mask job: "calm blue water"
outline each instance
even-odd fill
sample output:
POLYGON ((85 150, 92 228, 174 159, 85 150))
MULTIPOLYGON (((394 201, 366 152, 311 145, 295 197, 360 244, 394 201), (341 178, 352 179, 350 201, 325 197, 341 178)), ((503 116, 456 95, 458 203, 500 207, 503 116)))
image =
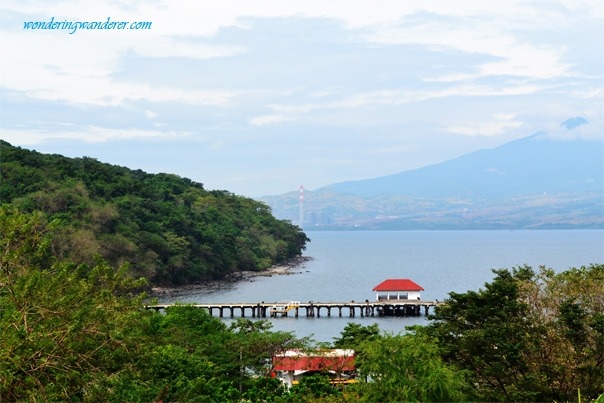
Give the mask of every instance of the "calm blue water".
MULTIPOLYGON (((333 302, 374 300, 372 288, 387 278, 409 278, 423 287, 422 300, 444 300, 450 291, 461 292, 480 289, 494 277, 490 269, 509 268, 526 264, 537 268, 541 264, 559 271, 592 263, 604 263, 604 230, 553 230, 549 231, 450 231, 350 232, 306 232, 311 241, 305 252, 312 260, 295 269, 296 274, 256 278, 251 281, 235 284, 216 291, 202 291, 180 296, 177 300, 183 302, 213 303, 224 302, 267 302, 291 300, 333 302)), ((294 331, 299 337, 311 336, 318 341, 332 341, 350 320, 365 325, 378 323, 381 329, 397 333, 404 330, 406 326, 426 323, 425 317, 399 318, 347 318, 348 311, 344 309, 342 318, 272 318, 273 330, 294 331)), ((173 302, 174 299, 164 298, 159 302, 173 302)))

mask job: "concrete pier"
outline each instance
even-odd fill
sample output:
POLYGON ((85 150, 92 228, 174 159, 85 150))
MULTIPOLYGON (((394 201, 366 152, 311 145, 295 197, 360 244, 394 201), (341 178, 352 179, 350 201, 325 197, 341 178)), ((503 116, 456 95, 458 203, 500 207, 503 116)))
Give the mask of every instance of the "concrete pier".
MULTIPOLYGON (((302 302, 294 301, 266 303, 224 303, 202 304, 188 304, 186 305, 206 309, 211 316, 224 317, 244 317, 248 316, 254 318, 285 317, 292 316, 296 318, 301 317, 341 317, 346 314, 351 317, 399 316, 397 317, 428 315, 430 308, 444 303, 440 302, 398 299, 358 302, 302 302)), ((145 309, 163 310, 176 304, 159 304, 146 306, 145 309)))

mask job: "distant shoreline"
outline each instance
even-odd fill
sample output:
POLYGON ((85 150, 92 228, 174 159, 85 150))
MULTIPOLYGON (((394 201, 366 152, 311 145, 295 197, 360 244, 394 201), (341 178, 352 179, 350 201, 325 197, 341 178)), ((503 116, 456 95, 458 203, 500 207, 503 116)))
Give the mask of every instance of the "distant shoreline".
POLYGON ((261 271, 243 271, 231 273, 223 279, 217 280, 213 280, 201 283, 189 284, 173 287, 152 287, 149 293, 149 298, 169 297, 173 297, 197 291, 210 290, 215 290, 223 287, 226 285, 246 281, 252 281, 257 277, 270 277, 274 275, 289 275, 302 273, 294 270, 306 262, 312 260, 312 257, 304 256, 298 256, 286 262, 261 271))

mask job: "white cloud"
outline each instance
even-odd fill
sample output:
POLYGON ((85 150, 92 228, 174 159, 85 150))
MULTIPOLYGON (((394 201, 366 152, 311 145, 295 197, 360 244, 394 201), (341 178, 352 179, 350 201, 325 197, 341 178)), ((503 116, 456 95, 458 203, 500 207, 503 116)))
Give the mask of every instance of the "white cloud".
POLYGON ((359 108, 368 106, 383 105, 399 105, 414 102, 453 97, 476 97, 526 95, 533 94, 544 89, 551 88, 551 85, 535 85, 520 83, 485 85, 467 84, 453 85, 446 88, 434 90, 410 90, 400 89, 373 91, 360 93, 326 105, 327 108, 359 108))
POLYGON ((519 120, 515 120, 517 115, 516 113, 499 113, 493 115, 491 119, 483 121, 467 122, 461 122, 453 124, 448 127, 448 132, 470 136, 492 136, 504 134, 521 128, 524 124, 519 120))
POLYGON ((204 44, 195 43, 194 38, 188 37, 181 38, 167 37, 151 41, 141 42, 135 46, 136 52, 142 56, 156 58, 179 57, 198 59, 208 59, 234 56, 246 53, 246 48, 239 46, 211 46, 204 44))
POLYGON ((559 77, 566 77, 574 75, 570 70, 570 66, 562 61, 562 51, 560 50, 519 43, 512 43, 503 49, 492 50, 492 54, 504 58, 503 61, 488 63, 480 66, 480 76, 499 76, 503 75, 529 77, 535 79, 549 79, 559 77))
POLYGON ((170 101, 196 105, 207 105, 224 106, 235 96, 238 92, 222 90, 193 90, 120 81, 111 78, 109 73, 114 62, 108 57, 92 55, 89 59, 90 51, 72 55, 67 51, 52 55, 52 49, 58 47, 49 45, 46 51, 38 52, 18 52, 16 43, 14 48, 7 51, 12 56, 3 60, 2 65, 3 73, 0 77, 0 86, 5 89, 23 93, 37 99, 106 106, 111 105, 121 105, 127 100, 145 99, 151 102, 159 102, 170 101), (76 62, 80 64, 79 68, 73 68, 76 62), (65 60, 59 61, 65 55, 65 60))
MULTIPOLYGON (((301 178, 300 146, 311 145, 305 155, 317 154, 317 182, 330 183, 343 178, 319 179, 339 170, 335 168, 362 159, 377 177, 382 169, 397 170, 401 163, 427 164, 426 155, 433 155, 429 163, 480 147, 496 144, 545 129, 565 137, 557 125, 570 116, 586 116, 592 124, 572 133, 577 136, 602 136, 602 82, 601 58, 593 53, 602 48, 602 38, 592 33, 601 32, 604 4, 598 0, 581 0, 480 2, 475 0, 377 0, 371 3, 364 0, 224 0, 84 1, 4 0, 0 6, 0 49, 0 91, 4 92, 1 137, 21 146, 50 140, 77 139, 89 144, 117 139, 190 138, 182 142, 202 146, 226 166, 256 166, 257 159, 247 162, 252 145, 265 153, 265 167, 283 166, 283 160, 291 161, 289 170, 281 172, 284 178, 301 178), (21 22, 51 19, 66 20, 153 21, 151 31, 79 31, 72 35, 65 31, 23 31, 21 22), (315 136, 312 142, 297 134, 308 127, 315 136), (270 153, 277 142, 282 149, 270 153)), ((216 181, 212 169, 203 167, 204 181, 216 181)), ((347 176, 366 175, 361 167, 347 176)), ((233 178, 248 175, 233 168, 233 178)))
MULTIPOLYGON (((153 102, 178 98, 187 103, 206 105, 225 104, 231 95, 219 90, 197 91, 128 84, 110 79, 110 75, 116 71, 121 57, 127 53, 154 58, 177 57, 200 59, 232 57, 249 51, 238 44, 204 44, 197 39, 214 35, 222 28, 233 26, 251 30, 250 17, 286 17, 327 18, 341 21, 351 30, 358 29, 371 30, 363 37, 368 41, 381 44, 405 44, 456 49, 465 53, 491 55, 499 60, 480 64, 472 71, 439 75, 426 74, 422 80, 449 82, 485 77, 506 75, 545 79, 571 75, 569 64, 562 61, 564 50, 531 42, 525 33, 532 26, 566 24, 569 16, 555 9, 544 11, 542 7, 521 1, 511 1, 501 4, 470 1, 443 2, 439 1, 396 1, 382 0, 375 4, 364 1, 311 1, 299 2, 230 0, 218 3, 201 1, 194 4, 187 0, 125 3, 109 1, 90 3, 82 1, 36 2, 6 1, 4 9, 22 13, 33 20, 45 20, 55 15, 58 20, 105 20, 108 16, 115 20, 148 20, 153 22, 153 29, 143 32, 109 31, 91 32, 81 31, 71 35, 61 31, 17 31, 12 27, 4 27, 1 32, 3 53, 10 56, 3 59, 0 87, 23 91, 32 97, 104 105, 117 105, 128 99, 147 99, 153 102), (439 18, 436 22, 429 19, 406 21, 417 13, 431 13, 439 18)), ((392 92, 366 93, 348 101, 361 104, 392 103, 392 92)), ((601 8, 594 2, 563 2, 564 7, 582 16, 601 8)))
POLYGON ((502 27, 501 23, 496 23, 488 18, 484 18, 479 21, 447 18, 447 22, 436 22, 428 21, 415 25, 407 25, 403 23, 384 29, 378 29, 373 33, 368 35, 367 39, 373 42, 394 45, 404 44, 409 45, 437 46, 457 50, 469 55, 476 54, 489 55, 499 60, 475 66, 475 71, 463 73, 454 73, 441 76, 426 77, 425 81, 447 82, 473 79, 481 77, 506 75, 513 76, 528 77, 536 79, 546 79, 570 75, 569 65, 562 61, 563 51, 559 49, 532 43, 527 43, 524 36, 515 37, 516 33, 502 27))
POLYGON ((277 104, 273 105, 268 105, 273 111, 286 113, 297 114, 309 112, 315 110, 320 107, 318 104, 306 104, 294 105, 277 104))
MULTIPOLYGON (((119 105, 129 99, 145 99, 153 102, 172 101, 200 105, 225 105, 232 96, 234 92, 215 89, 201 89, 171 88, 148 84, 136 84, 125 78, 117 80, 111 77, 118 69, 121 58, 128 53, 135 55, 155 58, 180 57, 195 59, 205 59, 238 55, 245 52, 244 47, 223 45, 212 46, 198 42, 201 30, 197 29, 194 37, 178 37, 180 20, 177 16, 165 26, 166 17, 159 17, 165 6, 158 5, 152 6, 140 3, 127 10, 123 9, 119 3, 109 1, 92 3, 72 1, 47 3, 6 3, 3 8, 12 12, 24 13, 22 21, 16 21, 17 26, 0 26, 0 45, 5 56, 0 61, 0 88, 22 92, 31 97, 46 100, 58 100, 74 103, 102 105, 119 105), (65 30, 22 30, 23 21, 49 21, 54 17, 54 21, 105 21, 109 17, 114 21, 132 21, 141 20, 153 22, 152 29, 147 31, 93 31, 79 30, 71 35, 65 30)), ((180 9, 187 17, 192 14, 180 9)), ((190 20, 185 26, 195 26, 190 20)), ((177 70, 166 74, 178 74, 177 70)), ((172 13, 176 10, 171 6, 172 13)))
POLYGON ((25 130, 3 129, 1 133, 2 139, 12 144, 16 144, 26 146, 36 145, 51 140, 78 140, 90 143, 99 143, 114 140, 137 139, 166 138, 184 138, 193 135, 188 132, 162 131, 143 130, 135 129, 110 129, 92 126, 90 127, 80 128, 76 131, 63 131, 51 134, 46 130, 41 130, 29 129, 25 130))
POLYGON ((267 115, 257 116, 250 119, 250 124, 257 126, 261 126, 289 121, 292 119, 282 115, 278 115, 274 114, 272 115, 267 115))
POLYGON ((497 113, 492 115, 495 119, 508 121, 514 119, 515 119, 518 114, 516 113, 497 113))
POLYGON ((578 98, 588 99, 599 98, 604 98, 604 88, 587 88, 579 90, 574 90, 570 92, 571 95, 578 98))
POLYGON ((268 108, 275 112, 272 114, 260 115, 253 117, 249 120, 250 125, 261 126, 287 122, 293 122, 299 120, 302 115, 307 115, 311 112, 321 108, 325 108, 325 105, 304 103, 299 105, 289 104, 278 104, 268 105, 268 108))

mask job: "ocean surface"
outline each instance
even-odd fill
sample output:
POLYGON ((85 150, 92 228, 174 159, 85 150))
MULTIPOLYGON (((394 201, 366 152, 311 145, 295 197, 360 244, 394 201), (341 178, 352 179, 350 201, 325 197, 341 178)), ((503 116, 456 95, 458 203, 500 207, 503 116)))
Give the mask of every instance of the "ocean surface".
MULTIPOLYGON (((423 286, 422 301, 445 300, 450 292, 462 292, 484 288, 484 283, 493 280, 492 269, 517 267, 525 264, 537 268, 542 265, 560 271, 593 263, 604 263, 604 230, 529 230, 524 231, 404 231, 306 232, 311 240, 304 254, 312 259, 291 270, 295 274, 253 278, 249 281, 232 284, 212 291, 196 291, 173 298, 167 297, 160 298, 159 302, 184 302, 195 303, 305 301, 334 302, 375 300, 372 288, 387 278, 408 278, 423 286)), ((339 335, 349 321, 367 325, 377 323, 382 330, 396 333, 404 331, 406 326, 428 323, 425 316, 404 318, 348 317, 348 310, 344 308, 342 318, 336 317, 327 318, 324 309, 320 318, 292 317, 271 319, 273 330, 292 331, 299 337, 311 336, 315 341, 330 342, 339 335)), ((231 323, 234 319, 224 318, 225 323, 231 323)))

